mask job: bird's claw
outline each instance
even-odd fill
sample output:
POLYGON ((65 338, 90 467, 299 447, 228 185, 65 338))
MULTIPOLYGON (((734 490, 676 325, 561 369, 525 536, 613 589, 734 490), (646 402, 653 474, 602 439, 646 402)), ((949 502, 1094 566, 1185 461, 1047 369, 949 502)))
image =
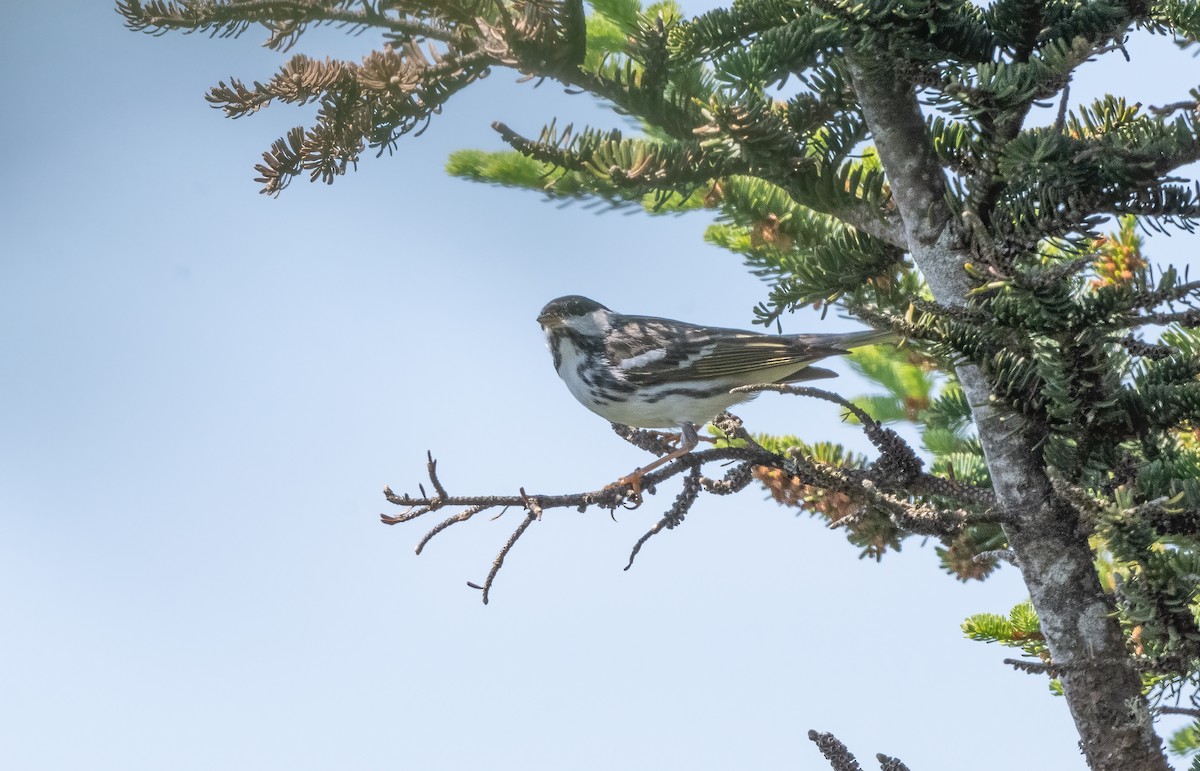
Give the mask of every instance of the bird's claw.
POLYGON ((678 448, 682 439, 682 434, 678 433, 663 431, 649 431, 648 433, 652 436, 659 442, 673 449, 678 448))
MULTIPOLYGON (((666 431, 646 431, 659 442, 668 447, 677 450, 684 446, 684 434, 666 431)), ((704 435, 696 435, 694 438, 699 442, 716 443, 721 440, 715 437, 704 435)))
POLYGON ((624 508, 631 510, 639 508, 643 501, 641 483, 643 475, 642 471, 639 469, 631 473, 606 486, 605 490, 615 489, 625 487, 629 489, 631 495, 623 504, 624 508), (626 504, 633 502, 632 506, 626 504))

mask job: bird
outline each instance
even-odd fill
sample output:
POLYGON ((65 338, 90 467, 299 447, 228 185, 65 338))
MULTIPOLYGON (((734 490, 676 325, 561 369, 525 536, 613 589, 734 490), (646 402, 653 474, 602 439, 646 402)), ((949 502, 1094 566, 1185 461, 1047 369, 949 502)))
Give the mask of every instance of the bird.
POLYGON ((588 409, 613 423, 644 429, 678 429, 677 449, 621 478, 613 485, 628 485, 638 498, 643 475, 692 451, 700 440, 698 429, 729 408, 758 394, 730 391, 744 385, 793 383, 838 376, 834 371, 810 365, 822 359, 848 353, 852 349, 896 340, 892 331, 870 330, 840 334, 799 334, 779 335, 689 323, 666 318, 620 314, 596 301, 580 295, 567 295, 548 302, 537 316, 556 371, 574 397, 588 409))

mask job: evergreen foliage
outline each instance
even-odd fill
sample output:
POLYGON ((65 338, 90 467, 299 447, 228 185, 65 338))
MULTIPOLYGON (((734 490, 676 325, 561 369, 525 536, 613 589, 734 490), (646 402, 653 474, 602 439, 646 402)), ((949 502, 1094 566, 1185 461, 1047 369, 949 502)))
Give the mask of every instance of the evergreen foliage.
MULTIPOLYGON (((121 0, 116 5, 131 28, 157 34, 171 29, 234 37, 257 25, 266 29, 268 47, 284 52, 313 24, 336 24, 381 35, 382 47, 356 63, 294 56, 265 82, 222 81, 207 98, 231 117, 247 116, 274 102, 317 105, 316 121, 277 140, 257 168, 264 192, 278 194, 300 173, 330 183, 369 150, 387 153, 403 135, 424 129, 447 100, 497 66, 596 94, 639 127, 634 131, 549 125, 529 137, 497 124, 511 153, 458 152, 449 172, 479 181, 536 190, 549 197, 664 212, 713 211, 706 239, 738 255, 768 286, 755 321, 769 325, 806 306, 839 307, 905 338, 903 348, 860 351, 854 365, 881 390, 856 402, 876 420, 908 424, 921 436, 934 475, 985 490, 993 483, 971 412, 981 406, 1021 418, 1060 515, 1084 529, 1151 705, 1170 695, 1200 698, 1200 285, 1144 257, 1137 228, 1191 231, 1200 220, 1200 187, 1177 174, 1200 158, 1200 91, 1193 89, 1174 104, 1151 108, 1111 95, 1072 105, 1068 86, 1075 69, 1092 57, 1118 54, 1132 30, 1168 35, 1184 49, 1199 42, 1200 4, 1192 0, 997 0, 985 8, 965 0, 741 0, 687 21, 673 0, 643 6, 636 0, 578 0, 214 0, 121 0), (871 66, 900 74, 927 107, 922 142, 946 181, 933 187, 973 288, 964 306, 938 305, 911 258, 913 222, 901 223, 894 181, 880 161, 853 79, 871 66), (988 405, 970 404, 954 372, 963 365, 975 365, 988 384, 988 405), (1029 117, 1036 103, 1061 102, 1057 119, 1039 125, 1029 117)), ((872 558, 899 547, 906 533, 894 509, 881 509, 764 467, 755 474, 777 501, 844 523, 848 539, 872 558)), ((942 539, 937 552, 945 569, 962 580, 985 578, 1010 544, 1000 525, 971 524, 942 539)), ((1024 602, 1006 616, 976 615, 963 624, 968 637, 1014 647, 1052 665, 1034 607, 1024 602)), ((764 448, 833 469, 863 469, 873 461, 811 438, 758 436, 764 448)), ((908 497, 908 505, 988 508, 925 491, 908 497)), ((1177 753, 1200 748, 1199 722, 1170 740, 1177 753)))
POLYGON ((1007 616, 988 613, 976 614, 962 624, 964 633, 972 639, 984 642, 997 642, 1003 645, 1020 649, 1024 655, 1040 659, 1045 663, 1049 663, 1049 656, 1035 611, 1031 603, 1026 601, 1014 606, 1007 616))

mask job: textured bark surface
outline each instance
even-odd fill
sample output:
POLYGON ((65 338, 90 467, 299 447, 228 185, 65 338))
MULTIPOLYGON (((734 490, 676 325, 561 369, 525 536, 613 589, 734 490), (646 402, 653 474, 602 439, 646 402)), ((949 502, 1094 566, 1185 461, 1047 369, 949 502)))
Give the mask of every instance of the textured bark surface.
MULTIPOLYGON (((1166 771, 1170 770, 1141 691, 1140 680, 1128 656, 1110 597, 1102 591, 1086 536, 1070 509, 1056 503, 1036 446, 1038 437, 1030 435, 1020 418, 991 408, 989 384, 976 366, 964 366, 956 370, 972 409, 999 504, 1017 523, 1005 529, 1038 616, 1054 665, 1061 667, 1064 690, 1089 767, 1095 771, 1166 771)), ((902 218, 911 255, 940 304, 962 306, 971 287, 963 267, 971 256, 957 241, 943 194, 947 183, 930 144, 913 88, 896 76, 895 70, 856 60, 851 65, 853 81, 902 218)))

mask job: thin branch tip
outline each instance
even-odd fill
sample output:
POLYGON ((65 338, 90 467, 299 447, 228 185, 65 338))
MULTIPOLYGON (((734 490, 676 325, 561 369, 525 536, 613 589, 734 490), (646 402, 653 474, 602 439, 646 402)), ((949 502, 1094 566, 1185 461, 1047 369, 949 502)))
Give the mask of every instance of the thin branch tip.
MULTIPOLYGON (((533 495, 520 486, 517 495, 451 496, 440 479, 435 457, 427 450, 426 471, 434 492, 432 496, 419 484, 420 497, 400 496, 385 487, 388 502, 406 507, 399 515, 380 514, 381 522, 390 525, 406 522, 443 508, 459 508, 427 531, 413 549, 419 556, 432 539, 450 527, 489 509, 500 509, 493 521, 511 507, 520 507, 527 513, 496 557, 482 586, 477 585, 487 604, 496 577, 511 549, 533 521, 541 521, 550 508, 572 508, 582 512, 592 505, 613 513, 619 508, 637 508, 665 481, 683 474, 683 486, 664 515, 633 544, 624 570, 628 571, 649 538, 680 525, 703 491, 717 496, 736 493, 755 481, 756 468, 778 469, 808 485, 847 494, 862 504, 859 512, 830 523, 831 528, 846 527, 864 512, 874 508, 885 512, 898 527, 919 534, 941 536, 957 534, 970 523, 995 521, 995 517, 953 508, 938 508, 920 497, 937 496, 970 504, 989 501, 986 492, 924 473, 912 460, 911 450, 889 429, 884 429, 863 411, 859 420, 881 450, 881 457, 865 469, 854 469, 771 452, 756 442, 737 417, 724 412, 713 423, 730 439, 739 440, 739 445, 693 451, 640 478, 642 488, 636 495, 629 484, 613 484, 594 491, 552 495, 533 495), (733 463, 718 480, 705 476, 701 471, 709 463, 733 463)), ((614 429, 622 438, 659 457, 675 449, 658 433, 614 425, 614 429)), ((861 413, 860 409, 837 395, 815 389, 788 387, 788 392, 826 398, 861 413)), ((754 390, 781 390, 767 385, 754 390)))

